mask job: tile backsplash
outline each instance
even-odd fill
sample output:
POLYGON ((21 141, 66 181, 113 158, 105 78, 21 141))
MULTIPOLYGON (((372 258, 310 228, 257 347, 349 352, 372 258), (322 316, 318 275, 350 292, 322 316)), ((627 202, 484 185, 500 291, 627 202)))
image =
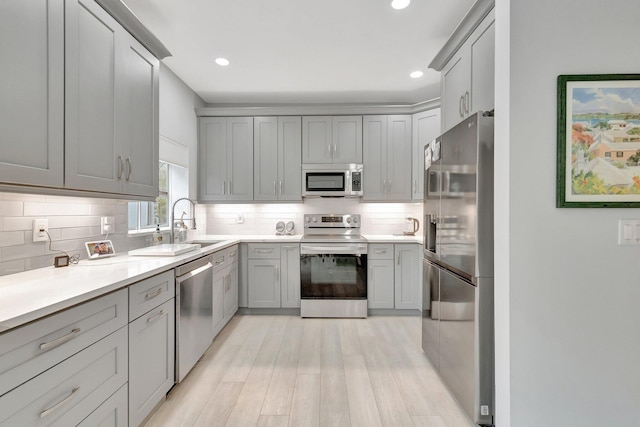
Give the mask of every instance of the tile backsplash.
POLYGON ((401 233, 407 225, 406 217, 410 216, 421 220, 422 214, 422 203, 362 203, 357 199, 336 199, 321 198, 317 199, 306 199, 304 203, 280 204, 239 204, 199 205, 199 209, 205 209, 207 220, 206 234, 236 234, 240 235, 261 234, 274 234, 277 221, 293 221, 295 225, 295 234, 303 234, 303 214, 308 213, 360 213, 362 220, 361 234, 386 234, 401 233), (243 223, 238 223, 238 216, 242 217, 243 223))
POLYGON ((82 260, 87 257, 83 242, 105 238, 100 233, 100 217, 105 216, 113 216, 115 220, 114 232, 107 237, 112 241, 117 252, 123 252, 148 245, 149 236, 127 237, 127 200, 122 200, 36 195, 12 193, 0 193, 0 276, 38 268, 52 266, 54 257, 64 251, 70 255, 79 254, 82 260), (33 242, 33 221, 36 217, 48 219, 49 232, 52 240, 50 251, 48 242, 33 242))

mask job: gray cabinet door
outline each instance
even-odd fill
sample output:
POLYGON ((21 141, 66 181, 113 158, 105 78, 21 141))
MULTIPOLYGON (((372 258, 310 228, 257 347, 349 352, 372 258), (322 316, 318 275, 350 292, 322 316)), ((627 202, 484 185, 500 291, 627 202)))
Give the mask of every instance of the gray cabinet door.
POLYGON ((367 300, 368 307, 372 309, 394 309, 394 260, 375 259, 368 262, 368 277, 367 300))
POLYGON ((64 97, 64 0, 25 1, 21 0, 5 0, 0 3, 0 56, 3 62, 0 71, 0 182, 58 187, 63 186, 64 97))
POLYGON ((411 127, 411 115, 394 115, 388 117, 387 160, 387 177, 388 183, 387 200, 394 201, 411 201, 411 196, 412 175, 411 170, 412 156, 411 127))
POLYGON ((281 282, 281 307, 286 308, 300 308, 300 246, 297 244, 283 244, 281 247, 281 269, 282 273, 281 282))
POLYGON ((213 274, 212 285, 213 286, 212 293, 212 326, 214 337, 221 330, 224 325, 224 307, 225 289, 227 281, 228 269, 224 268, 219 270, 213 274))
POLYGON ((333 159, 332 155, 333 149, 333 136, 332 125, 333 121, 331 116, 306 116, 302 118, 302 140, 303 144, 302 151, 302 163, 332 163, 333 159))
POLYGON ((388 121, 386 115, 379 115, 375 116, 363 116, 363 155, 364 159, 363 196, 363 200, 382 200, 386 197, 387 179, 387 155, 388 121))
POLYGON ((421 261, 419 250, 420 246, 416 244, 395 244, 395 266, 394 270, 395 278, 395 309, 421 309, 420 273, 421 261))
POLYGON ((248 262, 248 276, 249 288, 248 290, 249 308, 277 308, 281 306, 280 266, 280 258, 275 259, 250 259, 248 262))
POLYGON ((465 105, 466 100, 470 95, 470 71, 468 53, 468 47, 464 44, 460 49, 451 59, 443 69, 441 73, 442 127, 443 132, 449 129, 464 119, 466 106, 465 105))
POLYGON ((226 179, 227 173, 227 134, 226 119, 219 117, 205 117, 199 119, 199 183, 198 188, 200 201, 210 201, 225 200, 227 191, 226 179))
POLYGON ((287 201, 298 201, 302 199, 301 195, 302 191, 302 174, 301 170, 302 154, 302 140, 301 117, 278 117, 278 181, 277 186, 278 200, 287 201))
POLYGON ((224 322, 225 324, 231 319, 238 309, 238 262, 233 262, 227 272, 224 299, 224 322))
POLYGON ((474 32, 474 35, 478 37, 471 42, 470 50, 471 62, 471 87, 472 91, 471 104, 471 112, 480 111, 488 111, 494 108, 495 47, 495 35, 494 14, 492 11, 474 32))
POLYGON ((125 158, 122 151, 122 144, 116 134, 116 88, 121 78, 121 40, 123 29, 107 12, 91 0, 72 0, 66 2, 65 9, 65 186, 70 188, 115 193, 121 192, 125 158))
POLYGON ((175 299, 172 298, 129 324, 129 425, 138 427, 144 419, 165 396, 174 383, 175 338, 175 299))
POLYGON ((363 163, 363 158, 362 143, 363 139, 362 130, 362 116, 337 116, 333 118, 332 130, 333 134, 332 143, 332 159, 333 163, 338 164, 363 163))
POLYGON ((233 117, 227 119, 227 163, 229 166, 227 170, 227 200, 242 201, 253 201, 253 117, 233 117))
POLYGON ((158 195, 159 126, 158 122, 159 112, 159 61, 129 34, 125 33, 123 38, 124 44, 122 48, 122 73, 123 77, 121 81, 118 111, 120 115, 117 128, 119 137, 124 143, 123 154, 125 161, 125 170, 123 176, 124 187, 123 192, 127 194, 154 197, 158 195))
POLYGON ((413 177, 412 188, 412 201, 422 201, 424 196, 423 190, 424 182, 424 149, 425 145, 438 136, 441 128, 440 109, 436 109, 430 110, 413 115, 412 120, 413 135, 412 140, 412 150, 413 154, 412 173, 413 177))
POLYGON ((254 143, 253 147, 254 159, 254 200, 263 200, 270 201, 278 199, 278 194, 279 167, 278 163, 279 153, 278 117, 254 117, 254 143))

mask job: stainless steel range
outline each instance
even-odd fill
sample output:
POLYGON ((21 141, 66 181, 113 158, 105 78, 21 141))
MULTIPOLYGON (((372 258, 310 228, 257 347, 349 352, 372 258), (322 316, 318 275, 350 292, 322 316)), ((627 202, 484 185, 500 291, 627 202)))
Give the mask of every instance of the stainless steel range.
POLYGON ((361 219, 359 214, 304 214, 304 234, 301 241, 301 317, 354 317, 365 318, 367 314, 367 241, 360 234, 361 219))

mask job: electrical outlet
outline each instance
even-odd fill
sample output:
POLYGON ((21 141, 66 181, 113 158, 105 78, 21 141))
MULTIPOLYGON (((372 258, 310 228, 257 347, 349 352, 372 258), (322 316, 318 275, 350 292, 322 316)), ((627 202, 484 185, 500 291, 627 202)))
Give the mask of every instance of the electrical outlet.
POLYGON ((48 219, 33 219, 33 242, 49 241, 49 236, 47 235, 48 229, 48 219))
POLYGON ((238 214, 236 218, 236 223, 239 224, 243 224, 244 222, 244 215, 242 214, 238 214))
POLYGON ((113 233, 114 232, 114 228, 115 218, 112 216, 104 216, 106 217, 101 217, 101 234, 113 233))

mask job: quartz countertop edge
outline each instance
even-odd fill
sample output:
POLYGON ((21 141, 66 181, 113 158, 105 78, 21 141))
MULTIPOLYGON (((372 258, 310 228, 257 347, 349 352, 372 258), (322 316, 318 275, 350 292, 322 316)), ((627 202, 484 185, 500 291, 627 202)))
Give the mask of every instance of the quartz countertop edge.
MULTIPOLYGON (((61 268, 47 267, 4 276, 0 276, 0 334, 68 308, 123 288, 201 257, 240 243, 300 242, 301 235, 280 236, 268 235, 200 235, 194 237, 191 241, 202 243, 214 241, 217 243, 175 256, 139 256, 123 254, 108 258, 96 260, 82 260, 76 265, 61 268)), ((383 242, 390 243, 422 243, 418 236, 364 235, 369 243, 383 242)))

